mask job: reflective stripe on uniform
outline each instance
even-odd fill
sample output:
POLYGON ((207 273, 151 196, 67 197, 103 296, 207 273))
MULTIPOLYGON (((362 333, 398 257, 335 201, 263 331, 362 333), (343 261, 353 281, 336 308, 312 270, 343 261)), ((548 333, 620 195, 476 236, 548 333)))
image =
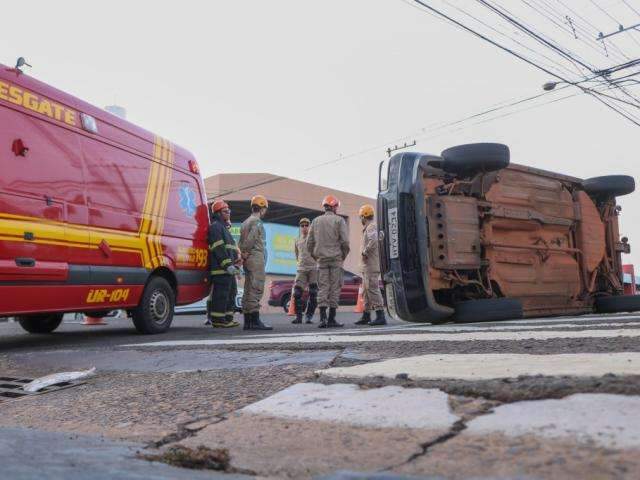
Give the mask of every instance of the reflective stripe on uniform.
POLYGON ((237 246, 233 244, 227 244, 226 243, 225 248, 233 250, 236 250, 237 248, 237 246))
POLYGON ((226 315, 230 315, 233 316, 235 312, 231 311, 227 312, 226 311, 226 315))
POLYGON ((215 242, 208 248, 211 250, 212 250, 224 244, 224 240, 219 240, 215 242))
POLYGON ((231 263, 233 261, 230 259, 225 259, 221 262, 221 266, 223 266, 223 267, 231 263))
POLYGON ((222 318, 225 317, 226 314, 225 313, 215 312, 211 312, 210 315, 212 317, 218 318, 222 318))
POLYGON ((220 275, 227 274, 226 270, 213 270, 209 273, 212 275, 220 275))

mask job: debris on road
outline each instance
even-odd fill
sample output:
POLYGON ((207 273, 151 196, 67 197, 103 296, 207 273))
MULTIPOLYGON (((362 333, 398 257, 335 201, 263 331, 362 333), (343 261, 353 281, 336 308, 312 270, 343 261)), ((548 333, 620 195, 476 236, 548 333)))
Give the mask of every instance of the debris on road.
POLYGON ((83 371, 65 372, 61 372, 44 376, 36 379, 24 386, 23 389, 28 392, 36 392, 49 386, 68 382, 75 381, 93 376, 97 368, 93 367, 93 368, 83 371))
POLYGON ((205 446, 201 445, 193 449, 182 445, 176 445, 159 454, 151 455, 139 455, 139 458, 151 461, 156 461, 168 464, 177 467, 201 470, 212 470, 230 473, 247 473, 251 474, 253 472, 241 472, 231 466, 230 462, 231 456, 226 448, 218 448, 212 449, 205 446))

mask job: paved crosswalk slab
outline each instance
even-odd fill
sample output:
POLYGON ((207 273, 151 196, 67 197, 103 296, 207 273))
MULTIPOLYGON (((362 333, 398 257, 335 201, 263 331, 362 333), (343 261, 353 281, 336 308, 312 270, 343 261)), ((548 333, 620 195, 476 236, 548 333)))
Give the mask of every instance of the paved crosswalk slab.
POLYGON ((618 375, 640 375, 640 352, 621 352, 619 353, 585 353, 550 355, 510 354, 447 354, 423 355, 401 358, 397 358, 348 367, 338 367, 317 371, 324 376, 338 378, 354 378, 375 377, 394 378, 399 374, 404 374, 413 379, 446 379, 483 380, 495 378, 512 378, 524 375, 567 376, 599 376, 611 373, 618 375))

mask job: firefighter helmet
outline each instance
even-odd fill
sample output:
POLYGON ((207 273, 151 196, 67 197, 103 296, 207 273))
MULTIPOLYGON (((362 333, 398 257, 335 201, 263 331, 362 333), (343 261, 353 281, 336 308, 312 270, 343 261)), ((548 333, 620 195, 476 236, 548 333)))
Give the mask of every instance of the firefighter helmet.
POLYGON ((220 199, 221 200, 217 200, 212 204, 211 209, 213 213, 217 213, 224 209, 228 209, 230 207, 229 206, 225 201, 220 199))
POLYGON ((340 202, 335 196, 331 195, 326 195, 328 196, 325 196, 322 202, 322 206, 328 206, 333 208, 337 208, 340 206, 340 202))
POLYGON ((268 208, 268 202, 266 198, 262 195, 256 195, 252 197, 251 202, 251 206, 258 206, 261 208, 268 208))
POLYGON ((374 216, 374 210, 373 206, 369 204, 364 204, 366 205, 361 206, 358 213, 359 217, 368 218, 373 218, 374 216))

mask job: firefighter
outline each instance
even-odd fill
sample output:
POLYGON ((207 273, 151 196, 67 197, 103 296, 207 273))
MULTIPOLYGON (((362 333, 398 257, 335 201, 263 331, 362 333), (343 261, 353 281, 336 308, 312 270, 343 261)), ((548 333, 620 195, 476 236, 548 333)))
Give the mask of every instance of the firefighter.
POLYGON ((313 258, 317 261, 319 270, 319 280, 318 303, 320 310, 320 323, 319 328, 331 328, 344 327, 335 319, 343 281, 343 264, 350 250, 347 226, 345 220, 336 214, 340 204, 339 200, 331 194, 323 198, 322 204, 324 214, 314 219, 311 225, 307 242, 307 247, 313 258))
POLYGON ((373 326, 386 325, 387 322, 384 313, 384 304, 379 285, 380 268, 379 263, 379 253, 377 227, 374 221, 374 210, 373 206, 366 204, 361 207, 358 214, 363 226, 363 236, 361 249, 360 268, 363 275, 363 285, 364 311, 362 317, 355 323, 358 325, 368 325, 373 326), (374 320, 370 317, 373 310, 376 316, 374 320))
POLYGON ((210 255, 210 270, 212 290, 208 305, 208 316, 213 327, 220 328, 234 327, 239 325, 233 318, 233 308, 235 301, 235 295, 233 287, 236 275, 241 272, 235 264, 236 260, 234 253, 236 247, 233 238, 227 228, 230 218, 230 210, 228 204, 222 200, 217 200, 212 205, 212 220, 209 230, 208 238, 210 255))
POLYGON ((295 252, 297 263, 297 269, 294 286, 294 297, 296 316, 292 323, 301 325, 304 312, 304 304, 302 298, 304 290, 308 287, 309 293, 309 297, 306 310, 306 323, 310 325, 317 305, 318 283, 318 269, 317 264, 309 252, 307 245, 310 221, 307 217, 299 219, 300 235, 297 239, 295 245, 295 252))
POLYGON ((262 220, 268 209, 268 201, 263 195, 256 195, 251 200, 251 215, 242 223, 240 237, 239 246, 244 263, 245 279, 243 300, 244 330, 272 330, 271 326, 265 325, 260 318, 260 302, 264 292, 266 256, 266 235, 262 220))

